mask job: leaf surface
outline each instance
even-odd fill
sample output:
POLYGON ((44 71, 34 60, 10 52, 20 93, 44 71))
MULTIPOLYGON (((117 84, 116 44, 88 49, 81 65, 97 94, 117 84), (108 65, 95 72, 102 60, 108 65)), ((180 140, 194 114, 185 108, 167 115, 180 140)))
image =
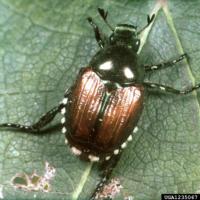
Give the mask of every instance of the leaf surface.
MULTIPOLYGON (((146 22, 146 15, 156 10, 156 20, 148 33, 139 57, 141 63, 159 63, 176 57, 184 52, 189 53, 189 60, 182 62, 171 68, 147 74, 146 80, 171 86, 182 89, 200 81, 199 62, 200 58, 199 47, 200 42, 199 10, 200 2, 176 0, 166 1, 101 1, 101 5, 97 0, 76 1, 48 0, 41 1, 9 0, 1 0, 0 6, 0 121, 30 124, 34 122, 44 113, 60 102, 66 89, 72 85, 80 68, 85 67, 98 49, 93 32, 85 19, 91 15, 103 31, 109 35, 110 31, 98 16, 97 7, 103 7, 109 11, 109 20, 111 24, 124 23, 137 24, 140 29, 146 22)), ((118 199, 122 199, 126 196, 132 196, 138 200, 160 200, 160 193, 196 193, 200 188, 200 134, 199 92, 195 92, 186 96, 177 96, 169 94, 148 93, 145 102, 145 108, 138 126, 140 130, 135 134, 133 142, 127 148, 113 173, 114 177, 120 178, 123 189, 118 199)), ((84 200, 88 198, 98 180, 99 180, 97 166, 81 161, 70 153, 69 147, 64 144, 64 136, 59 129, 53 129, 50 134, 37 136, 13 131, 0 130, 0 183, 3 187, 4 199, 63 199, 84 200), (27 192, 20 190, 15 190, 10 184, 11 178, 16 174, 22 172, 31 174, 35 169, 39 175, 43 175, 45 160, 56 168, 56 175, 51 182, 52 191, 48 193, 36 192, 27 192)), ((58 124, 60 120, 59 115, 51 125, 58 124)))

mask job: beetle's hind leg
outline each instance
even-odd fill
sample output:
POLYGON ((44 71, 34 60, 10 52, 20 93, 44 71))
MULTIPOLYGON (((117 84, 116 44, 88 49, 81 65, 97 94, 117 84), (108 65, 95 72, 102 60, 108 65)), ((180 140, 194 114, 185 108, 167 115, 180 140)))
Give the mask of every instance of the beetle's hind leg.
MULTIPOLYGON (((109 180, 111 176, 113 170, 117 164, 121 156, 121 151, 118 155, 114 155, 109 159, 111 160, 105 161, 103 162, 101 166, 101 172, 102 170, 101 178, 95 189, 95 190, 91 196, 89 200, 93 200, 100 199, 97 197, 101 196, 101 192, 102 193, 104 188, 109 182, 109 180)), ((109 197, 105 197, 106 199, 110 199, 109 197)))
POLYGON ((60 112, 64 105, 63 104, 59 104, 59 105, 55 107, 46 113, 35 123, 31 125, 26 126, 26 125, 17 124, 13 123, 6 123, 0 124, 0 127, 11 128, 12 128, 16 129, 20 131, 24 131, 29 132, 36 133, 40 132, 43 127, 44 127, 52 121, 56 115, 56 114, 60 112))
POLYGON ((188 56, 187 55, 186 53, 179 56, 179 57, 173 60, 172 60, 165 62, 157 64, 151 65, 144 65, 145 71, 147 72, 161 69, 166 68, 172 66, 181 61, 188 56))

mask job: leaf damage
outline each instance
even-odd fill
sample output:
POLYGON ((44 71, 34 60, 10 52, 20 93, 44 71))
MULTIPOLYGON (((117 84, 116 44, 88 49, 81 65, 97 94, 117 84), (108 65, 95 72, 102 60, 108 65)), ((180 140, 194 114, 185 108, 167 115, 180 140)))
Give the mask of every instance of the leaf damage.
POLYGON ((45 168, 44 175, 41 176, 36 173, 36 171, 35 171, 31 174, 22 173, 18 173, 12 178, 11 183, 12 186, 17 189, 22 189, 22 190, 30 192, 31 191, 35 191, 50 192, 52 189, 50 183, 50 182, 55 175, 56 171, 56 169, 47 162, 45 162, 45 168))
POLYGON ((103 200, 104 199, 112 199, 116 197, 120 192, 123 187, 122 186, 120 183, 120 180, 117 178, 113 178, 108 184, 104 185, 104 186, 101 191, 100 191, 96 194, 95 199, 103 200))

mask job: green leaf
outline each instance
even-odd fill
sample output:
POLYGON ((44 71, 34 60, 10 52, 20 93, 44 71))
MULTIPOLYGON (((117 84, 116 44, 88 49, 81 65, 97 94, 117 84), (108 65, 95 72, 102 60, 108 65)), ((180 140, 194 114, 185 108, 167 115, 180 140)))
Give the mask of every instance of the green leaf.
MULTIPOLYGON (((159 63, 176 57, 183 52, 189 53, 190 59, 182 62, 171 68, 147 75, 147 80, 168 85, 182 89, 200 81, 200 75, 198 62, 200 58, 199 47, 200 43, 199 36, 200 32, 199 19, 199 1, 185 1, 181 0, 167 1, 106 1, 88 0, 84 1, 54 0, 33 1, 17 0, 1 0, 0 6, 0 122, 13 122, 25 124, 30 124, 34 122, 44 113, 60 102, 66 89, 73 83, 80 68, 86 66, 98 48, 91 28, 85 19, 91 15, 105 33, 110 34, 109 30, 97 14, 96 7, 103 7, 109 11, 109 20, 111 24, 116 24, 121 22, 137 24, 141 28, 146 22, 146 15, 153 12, 157 14, 155 22, 146 35, 141 35, 144 43, 140 56, 140 63, 159 63)), ((123 187, 122 192, 117 199, 122 199, 126 196, 132 196, 138 200, 160 200, 160 193, 194 193, 200 190, 200 125, 199 92, 195 92, 186 96, 177 96, 169 94, 148 93, 145 103, 145 108, 139 123, 139 131, 135 134, 133 142, 128 146, 112 175, 119 178, 123 187)), ((58 130, 53 130, 48 134, 38 136, 12 131, 0 130, 0 184, 3 188, 4 199, 63 199, 84 200, 88 198, 99 179, 99 173, 96 166, 80 160, 71 154, 69 148, 64 143, 64 135, 58 130), (48 193, 36 192, 27 192, 11 187, 10 180, 18 173, 32 174, 35 170, 41 177, 44 173, 44 167, 46 160, 55 167, 56 173, 51 182, 52 191, 48 193)), ((58 116, 52 125, 59 122, 61 116, 58 116)))

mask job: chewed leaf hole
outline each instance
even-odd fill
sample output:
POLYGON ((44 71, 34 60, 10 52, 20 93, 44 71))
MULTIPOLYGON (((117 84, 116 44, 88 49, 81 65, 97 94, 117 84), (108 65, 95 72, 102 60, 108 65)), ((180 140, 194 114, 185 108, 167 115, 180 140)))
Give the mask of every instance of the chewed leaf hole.
POLYGON ((41 176, 34 172, 31 174, 22 173, 18 173, 12 178, 11 182, 12 186, 18 189, 22 189, 26 191, 36 191, 49 192, 51 189, 50 180, 55 176, 55 172, 56 172, 55 168, 52 166, 47 162, 45 164, 45 170, 43 175, 41 176))
POLYGON ((41 177, 34 173, 30 178, 31 178, 31 182, 33 185, 37 185, 41 179, 41 177))
POLYGON ((44 192, 48 192, 50 187, 50 186, 48 182, 46 182, 43 186, 43 190, 44 192))
POLYGON ((110 199, 112 199, 116 197, 120 192, 123 187, 122 186, 120 183, 120 180, 117 178, 113 178, 108 184, 104 185, 98 193, 96 193, 95 199, 101 199, 101 200, 109 198, 110 199))
POLYGON ((12 180, 12 184, 15 185, 22 185, 27 186, 28 184, 27 176, 24 174, 17 174, 12 180))

